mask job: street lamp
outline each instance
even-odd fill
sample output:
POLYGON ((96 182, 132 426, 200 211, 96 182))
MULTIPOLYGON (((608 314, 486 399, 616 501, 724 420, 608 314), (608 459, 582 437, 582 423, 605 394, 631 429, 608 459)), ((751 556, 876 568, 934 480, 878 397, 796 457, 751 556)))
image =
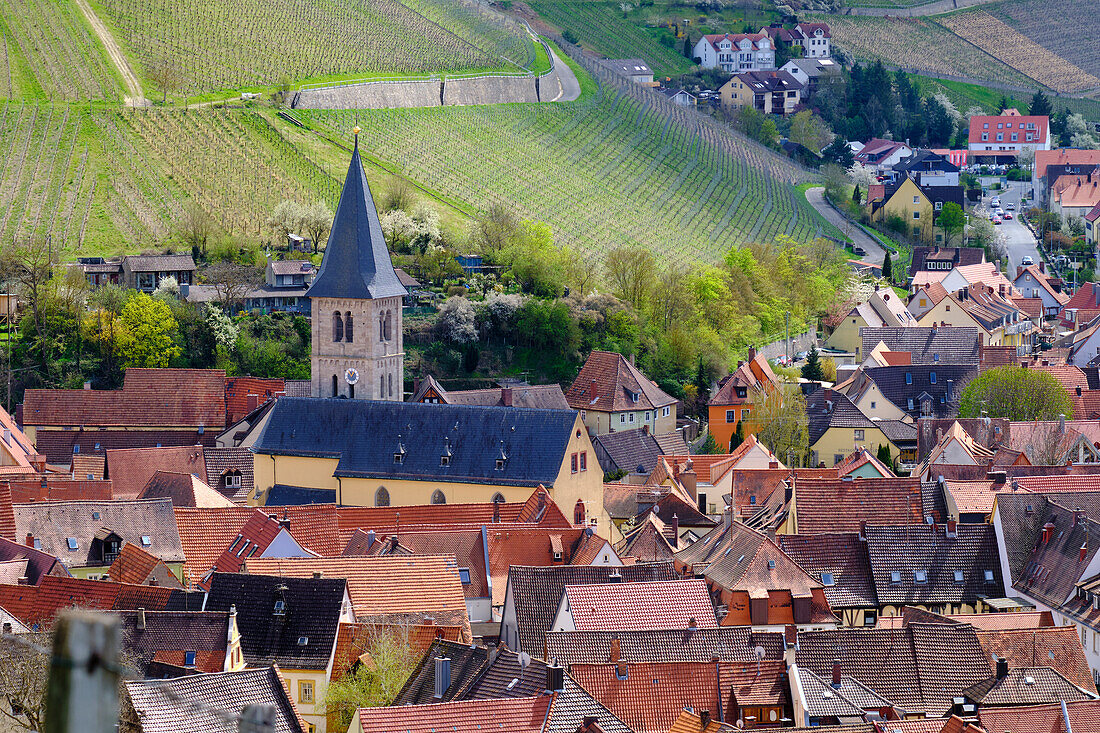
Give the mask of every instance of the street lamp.
POLYGON ((964 227, 964 247, 968 246, 968 238, 969 218, 969 214, 964 214, 964 218, 965 222, 964 227))

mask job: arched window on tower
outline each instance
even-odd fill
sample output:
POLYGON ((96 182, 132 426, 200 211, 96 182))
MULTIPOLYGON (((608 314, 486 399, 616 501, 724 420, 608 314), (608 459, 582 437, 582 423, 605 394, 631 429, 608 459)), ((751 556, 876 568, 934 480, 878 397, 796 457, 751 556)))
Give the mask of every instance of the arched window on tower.
POLYGON ((446 498, 442 491, 437 489, 433 493, 431 497, 431 504, 438 505, 446 504, 446 498))
POLYGON ((385 337, 385 341, 389 341, 392 340, 392 312, 387 310, 385 314, 384 331, 385 337))
POLYGON ((585 508, 584 503, 580 500, 578 500, 575 505, 574 510, 574 525, 584 525, 585 521, 585 508))
POLYGON ((380 375, 379 399, 385 399, 385 385, 386 387, 385 375, 380 375))
POLYGON ((333 314, 333 338, 334 342, 338 342, 342 341, 344 332, 343 323, 340 312, 336 310, 333 314))
POLYGON ((385 340, 384 321, 384 313, 380 312, 378 315, 378 326, 379 342, 383 342, 385 340))
POLYGON ((380 486, 376 492, 375 497, 375 506, 381 507, 390 506, 390 495, 387 489, 383 486, 380 486))
POLYGON ((505 498, 500 492, 496 492, 493 496, 491 500, 492 503, 505 503, 505 498))
POLYGON ((332 377, 332 397, 339 397, 339 390, 338 377, 334 374, 332 377))
POLYGON ((353 317, 351 311, 346 311, 344 319, 344 334, 346 342, 351 343, 354 341, 353 332, 353 317))
POLYGON ((388 375, 388 395, 391 399, 394 395, 393 375, 392 373, 388 375))

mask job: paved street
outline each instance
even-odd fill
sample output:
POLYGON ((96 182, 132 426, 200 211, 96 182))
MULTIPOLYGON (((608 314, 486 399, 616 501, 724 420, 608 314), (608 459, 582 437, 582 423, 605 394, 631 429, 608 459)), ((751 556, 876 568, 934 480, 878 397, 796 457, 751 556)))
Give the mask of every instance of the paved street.
MULTIPOLYGON (((1037 264, 1040 260, 1035 238, 1030 231, 1020 220, 1020 198, 1025 193, 1030 193, 1031 186, 1030 182, 1008 182, 1008 189, 998 192, 991 192, 999 196, 1002 208, 1009 202, 1014 203, 1013 219, 996 226, 997 230, 1005 236, 1009 262, 1007 270, 1010 279, 1014 279, 1016 268, 1025 256, 1030 256, 1037 264)), ((982 211, 989 212, 992 195, 982 200, 982 211)))
POLYGON ((880 265, 885 259, 885 252, 875 239, 853 224, 835 210, 824 198, 824 187, 816 187, 806 190, 806 197, 809 203, 826 219, 852 240, 854 245, 865 249, 866 255, 859 258, 880 265))

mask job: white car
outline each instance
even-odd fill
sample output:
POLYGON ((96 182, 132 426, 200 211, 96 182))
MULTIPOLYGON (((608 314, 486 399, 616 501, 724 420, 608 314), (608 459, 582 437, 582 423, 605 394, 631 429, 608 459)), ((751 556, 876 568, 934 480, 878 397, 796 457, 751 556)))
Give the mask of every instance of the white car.
POLYGON ((1000 207, 1000 201, 999 197, 993 197, 991 201, 991 206, 995 209, 1000 207))
POLYGON ((1021 260, 1021 265, 1025 266, 1029 266, 1034 264, 1034 259, 1030 256, 1024 256, 1021 260))
POLYGON ((1003 207, 1007 211, 1015 211, 1015 204, 1011 202, 1009 202, 1003 207))

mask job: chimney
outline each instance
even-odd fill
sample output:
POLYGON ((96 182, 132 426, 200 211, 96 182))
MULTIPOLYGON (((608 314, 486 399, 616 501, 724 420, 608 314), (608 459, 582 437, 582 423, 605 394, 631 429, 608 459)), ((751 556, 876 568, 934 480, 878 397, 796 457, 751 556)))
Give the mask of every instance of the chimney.
POLYGON ((710 710, 701 710, 700 713, 700 724, 701 730, 705 730, 709 725, 711 721, 710 710))
POLYGON ((796 662, 797 640, 797 627, 793 624, 787 624, 784 628, 784 663, 789 670, 796 662))
POLYGON ((376 535, 375 530, 371 529, 367 533, 367 549, 369 550, 375 544, 376 540, 376 535))
POLYGON ((137 608, 137 629, 140 631, 144 631, 146 628, 146 623, 145 608, 137 608))
POLYGON ((648 423, 643 425, 641 429, 644 436, 645 435, 649 435, 650 432, 648 423))
POLYGON ((2 628, 3 634, 7 635, 12 633, 12 623, 8 622, 4 622, 2 628))
POLYGON ((501 397, 503 406, 509 407, 513 407, 513 392, 511 387, 501 387, 501 397))
POLYGON ((433 698, 442 700, 451 685, 451 660, 446 657, 437 657, 434 661, 434 693, 433 698))
POLYGON ((866 530, 867 524, 867 520, 861 519, 859 523, 859 540, 865 542, 867 539, 866 530))
POLYGON ((1045 274, 1045 261, 1041 259, 1040 260, 1038 264, 1039 264, 1039 270, 1041 274, 1045 274))
POLYGON ((841 685, 841 665, 839 660, 834 660, 832 667, 832 675, 831 686, 834 688, 839 689, 841 685))
POLYGON ((937 444, 941 443, 943 439, 943 432, 942 428, 936 428, 936 440, 937 444))
POLYGON ((612 637, 610 642, 609 663, 617 664, 620 660, 621 649, 620 644, 620 640, 617 634, 612 637))
POLYGON ((623 578, 621 572, 616 569, 609 574, 608 578, 608 582, 613 583, 619 583, 623 582, 623 578))
POLYGON ((246 398, 246 402, 247 406, 246 411, 251 412, 256 409, 259 405, 259 395, 253 394, 248 394, 246 398))
POLYGON ((1048 521, 1042 528, 1041 539, 1042 544, 1047 544, 1051 540, 1055 526, 1052 522, 1048 521))
POLYGON ((779 464, 777 460, 770 460, 769 463, 768 468, 771 469, 777 469, 779 468, 779 464))
POLYGON ((955 520, 948 520, 946 524, 946 537, 952 539, 957 538, 957 528, 958 522, 955 520))
POLYGON ((673 536, 671 543, 674 549, 678 545, 679 531, 679 523, 678 516, 674 513, 670 524, 673 536))
POLYGON ((595 402, 598 397, 597 382, 593 379, 590 384, 589 391, 589 396, 590 402, 595 402))
POLYGON ((321 571, 314 571, 312 574, 313 579, 321 579, 323 576, 323 572, 321 571))
POLYGON ((996 675, 997 679, 1004 679, 1008 674, 1009 668, 1007 658, 999 657, 996 664, 996 675))
POLYGON ((684 469, 680 472, 679 479, 684 488, 693 499, 697 499, 697 476, 693 468, 693 462, 689 458, 684 469))
POLYGON ((84 384, 83 389, 86 390, 91 390, 91 382, 89 381, 85 381, 84 384))
POLYGON ((1088 548, 1087 539, 1082 545, 1079 550, 1079 562, 1083 562, 1088 554, 1088 548))
POLYGON ((755 348, 750 346, 748 349, 748 359, 750 362, 756 358, 757 352, 755 348))
POLYGON ((26 543, 25 541, 26 546, 34 548, 34 535, 30 533, 27 533, 26 538, 26 543))
POLYGON ((492 524, 500 523, 500 502, 494 501, 493 504, 493 509, 492 524))
POLYGON ((555 692, 564 690, 564 669, 555 662, 547 668, 547 689, 552 692, 555 692))
POLYGON ((1059 414, 1059 435, 1065 436, 1066 424, 1066 419, 1065 414, 1059 414))
POLYGON ((698 629, 698 625, 697 621, 695 617, 689 617, 688 630, 690 631, 694 631, 698 629))

